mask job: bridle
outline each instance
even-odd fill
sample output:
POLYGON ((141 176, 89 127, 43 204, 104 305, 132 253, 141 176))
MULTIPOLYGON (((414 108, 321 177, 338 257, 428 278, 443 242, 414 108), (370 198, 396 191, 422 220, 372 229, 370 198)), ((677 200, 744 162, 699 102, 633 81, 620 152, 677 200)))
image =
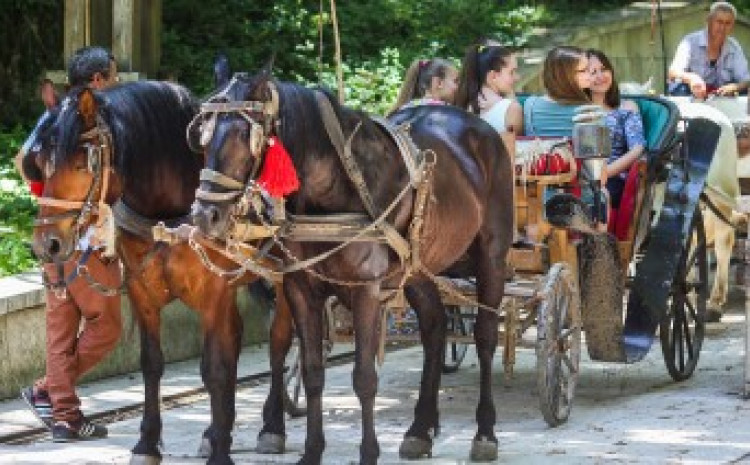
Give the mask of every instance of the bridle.
POLYGON ((269 144, 269 140, 278 124, 279 102, 278 92, 273 82, 266 81, 272 99, 265 101, 254 100, 246 101, 229 101, 227 93, 238 79, 236 74, 223 91, 209 98, 201 107, 199 112, 187 127, 187 141, 193 151, 202 152, 209 143, 214 134, 218 117, 223 114, 237 115, 250 125, 250 133, 248 147, 253 159, 253 164, 247 183, 236 180, 222 173, 209 168, 201 169, 199 180, 221 188, 221 192, 204 189, 200 184, 196 192, 196 200, 214 203, 235 202, 231 209, 230 217, 242 216, 250 212, 245 194, 252 193, 254 197, 260 194, 260 189, 254 180, 262 164, 263 156, 269 144), (200 147, 195 147, 190 136, 199 124, 200 147))
MULTIPOLYGON (((112 137, 110 128, 98 113, 95 126, 87 131, 81 134, 79 140, 87 153, 87 168, 94 178, 83 201, 76 201, 64 200, 48 197, 38 197, 38 205, 64 210, 61 213, 37 217, 34 222, 35 227, 52 225, 73 218, 73 245, 80 240, 85 229, 90 223, 93 217, 97 218, 95 226, 100 240, 108 239, 102 230, 106 227, 113 228, 111 208, 105 202, 109 185, 113 162, 112 137)), ((46 179, 54 175, 54 163, 50 156, 47 161, 44 169, 46 179)), ((106 250, 104 255, 114 255, 114 250, 106 250)), ((108 248, 113 248, 113 244, 104 242, 108 248)), ((71 255, 75 247, 69 247, 68 250, 71 255)), ((69 256, 59 258, 65 261, 69 256)))

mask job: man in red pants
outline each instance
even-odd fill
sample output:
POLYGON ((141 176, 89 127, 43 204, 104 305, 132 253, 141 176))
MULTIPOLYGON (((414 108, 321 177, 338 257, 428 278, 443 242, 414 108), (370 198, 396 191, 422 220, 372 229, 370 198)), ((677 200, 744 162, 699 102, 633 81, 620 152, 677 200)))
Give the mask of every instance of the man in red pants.
MULTIPOLYGON (((46 289, 47 304, 46 323, 47 346, 46 375, 35 382, 33 386, 21 389, 21 395, 37 416, 51 429, 53 441, 65 442, 83 439, 107 437, 107 429, 103 426, 94 424, 86 420, 80 409, 80 401, 75 391, 75 384, 80 377, 92 368, 114 348, 120 337, 122 324, 121 320, 120 295, 106 295, 91 287, 87 281, 78 276, 65 285, 64 291, 46 289)), ((101 47, 85 47, 75 52, 69 62, 68 73, 69 84, 74 87, 87 85, 96 89, 102 89, 117 82, 116 64, 111 54, 101 47)), ((116 257, 104 257, 101 249, 94 249, 85 263, 92 278, 108 288, 119 288, 121 280, 121 272, 119 262, 116 257)), ((50 283, 62 282, 71 276, 88 244, 79 243, 77 252, 63 264, 62 276, 54 263, 44 263, 44 270, 50 283)), ((25 178, 30 181, 42 181, 23 168, 23 148, 20 165, 25 178)), ((27 150, 34 145, 33 140, 24 145, 27 150)), ((37 135, 33 132, 29 139, 36 139, 37 135)), ((88 234, 84 234, 82 241, 87 241, 88 234)))

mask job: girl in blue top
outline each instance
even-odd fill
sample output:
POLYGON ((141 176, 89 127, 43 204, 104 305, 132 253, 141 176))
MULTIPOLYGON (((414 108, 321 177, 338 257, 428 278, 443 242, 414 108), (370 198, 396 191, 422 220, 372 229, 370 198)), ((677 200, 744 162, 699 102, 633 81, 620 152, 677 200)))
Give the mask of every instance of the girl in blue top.
POLYGON ((588 58, 584 50, 571 46, 560 46, 552 49, 547 55, 544 62, 542 74, 543 85, 546 91, 546 95, 529 97, 524 104, 524 129, 526 135, 551 136, 571 136, 573 129, 572 119, 578 106, 591 103, 586 91, 591 83, 588 65, 588 58))
POLYGON ((609 157, 606 171, 608 177, 606 185, 613 208, 618 208, 630 167, 643 154, 646 144, 642 120, 636 104, 630 100, 621 101, 620 94, 616 78, 610 61, 604 53, 598 50, 590 49, 587 53, 589 60, 589 68, 592 79, 589 92, 593 103, 601 105, 607 110, 606 122, 612 137, 612 151, 609 157))

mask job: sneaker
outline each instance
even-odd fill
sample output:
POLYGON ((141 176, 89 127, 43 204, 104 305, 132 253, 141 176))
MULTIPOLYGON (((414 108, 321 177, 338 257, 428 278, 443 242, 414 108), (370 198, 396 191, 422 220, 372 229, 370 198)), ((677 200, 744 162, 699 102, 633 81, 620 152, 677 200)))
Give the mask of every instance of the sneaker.
POLYGON ((80 420, 71 422, 61 421, 57 421, 52 428, 52 438, 53 442, 69 442, 92 439, 106 438, 108 434, 106 426, 94 424, 82 417, 80 420))
POLYGON ((39 390, 35 391, 33 387, 29 386, 21 389, 21 398, 28 406, 34 414, 47 428, 51 428, 53 424, 52 409, 52 404, 47 392, 39 390))
POLYGON ((722 312, 714 309, 708 309, 706 313, 705 320, 706 323, 717 323, 721 322, 721 319, 723 315, 722 312))

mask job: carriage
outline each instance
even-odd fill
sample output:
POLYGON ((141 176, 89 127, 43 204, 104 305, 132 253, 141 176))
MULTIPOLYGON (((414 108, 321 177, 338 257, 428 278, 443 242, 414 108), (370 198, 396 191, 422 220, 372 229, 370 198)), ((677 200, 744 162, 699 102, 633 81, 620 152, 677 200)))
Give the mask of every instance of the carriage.
MULTIPOLYGON (((590 227, 593 218, 586 218, 584 227, 573 225, 569 207, 561 212, 545 211, 545 191, 570 192, 579 181, 585 182, 584 161, 564 172, 529 174, 525 168, 542 156, 551 154, 560 139, 520 138, 518 154, 515 193, 516 226, 537 232, 534 243, 518 243, 511 249, 508 261, 514 274, 506 284, 498 331, 503 350, 503 363, 506 374, 512 373, 517 346, 535 347, 537 362, 537 386, 543 418, 552 427, 568 420, 578 377, 583 332, 591 360, 625 363, 638 362, 649 352, 657 327, 667 371, 676 382, 690 378, 696 367, 704 336, 708 281, 706 242, 698 200, 715 146, 716 128, 706 120, 680 121, 676 105, 662 98, 633 95, 643 117, 647 148, 643 158, 632 166, 620 210, 610 211, 609 235, 590 227), (528 329, 532 337, 523 338, 528 329)), ((438 284, 448 317, 448 334, 442 372, 451 373, 457 371, 473 339, 472 330, 478 307, 474 280, 440 275, 438 284)), ((416 318, 398 289, 383 289, 383 341, 393 342, 418 341, 416 318)), ((334 343, 351 342, 354 336, 350 310, 333 298, 327 299, 325 312, 326 354, 334 343)), ((285 375, 286 409, 293 416, 304 414, 300 358, 295 351, 285 375)), ((297 240, 345 240, 358 232, 357 227, 335 237, 316 233, 322 226, 319 222, 315 226, 299 224, 292 233, 297 240)), ((328 224, 321 229, 340 231, 340 225, 328 224)))

